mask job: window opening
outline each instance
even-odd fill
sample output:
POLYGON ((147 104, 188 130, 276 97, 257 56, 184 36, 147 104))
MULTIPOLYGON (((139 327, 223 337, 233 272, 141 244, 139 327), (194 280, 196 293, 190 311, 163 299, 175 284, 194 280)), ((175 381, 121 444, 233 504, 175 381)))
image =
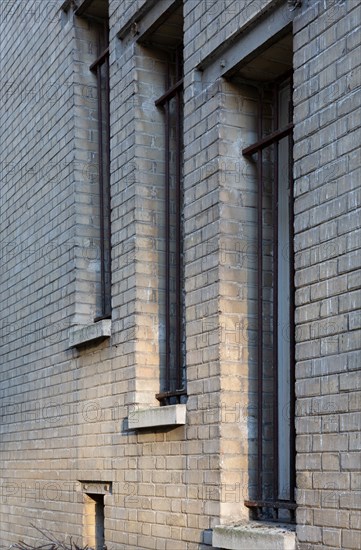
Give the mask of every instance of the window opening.
POLYGON ((164 366, 161 373, 161 391, 156 397, 163 405, 181 402, 182 396, 186 395, 185 382, 184 349, 183 292, 183 230, 182 226, 183 198, 182 172, 183 126, 183 58, 182 53, 183 45, 179 45, 175 50, 167 64, 166 85, 166 91, 155 103, 157 107, 162 108, 164 114, 165 130, 165 241, 164 263, 165 287, 164 313, 165 339, 164 366))
POLYGON ((95 74, 97 82, 98 140, 98 171, 99 193, 99 214, 100 236, 100 304, 97 304, 97 314, 94 320, 97 321, 111 317, 111 239, 110 216, 110 117, 109 94, 109 48, 108 27, 104 25, 103 32, 100 32, 98 38, 98 57, 90 67, 90 70, 95 74))
POLYGON ((88 547, 94 548, 94 550, 105 550, 104 518, 105 518, 104 495, 102 494, 85 494, 85 527, 86 543, 88 547))
POLYGON ((258 87, 258 139, 256 143, 244 149, 242 154, 256 161, 257 175, 257 319, 258 331, 257 364, 257 477, 254 498, 245 502, 257 519, 294 521, 295 510, 294 493, 295 480, 294 415, 295 398, 294 391, 294 345, 293 201, 292 156, 293 147, 292 80, 290 75, 284 76, 271 83, 258 87))

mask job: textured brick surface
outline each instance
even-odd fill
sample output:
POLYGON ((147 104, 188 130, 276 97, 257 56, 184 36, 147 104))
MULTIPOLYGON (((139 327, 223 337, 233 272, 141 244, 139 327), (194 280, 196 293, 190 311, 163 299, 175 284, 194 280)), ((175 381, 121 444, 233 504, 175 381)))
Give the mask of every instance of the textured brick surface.
MULTIPOLYGON (((320 47, 307 62, 302 49, 295 53, 295 80, 302 93, 294 92, 295 108, 295 150, 300 151, 295 160, 295 213, 295 240, 296 260, 302 269, 296 275, 296 312, 297 334, 302 334, 302 344, 298 345, 297 358, 300 366, 296 385, 298 417, 296 423, 298 438, 298 451, 297 464, 300 482, 298 493, 298 504, 306 505, 310 513, 306 527, 299 526, 297 531, 301 549, 331 547, 357 547, 361 540, 361 533, 350 531, 350 509, 358 509, 361 494, 353 493, 354 500, 350 499, 350 473, 360 470, 360 457, 353 453, 354 445, 353 430, 358 431, 358 419, 351 411, 352 402, 359 411, 361 402, 358 390, 361 378, 359 370, 352 372, 354 352, 360 361, 359 349, 357 290, 350 292, 350 282, 356 280, 360 250, 352 252, 351 237, 359 226, 360 202, 356 171, 360 163, 360 155, 355 153, 360 133, 360 123, 353 118, 358 105, 355 93, 360 85, 360 6, 353 2, 332 3, 328 6, 316 2, 310 10, 317 10, 317 17, 308 27, 308 44, 317 41, 320 47), (309 187, 302 188, 302 179, 309 173, 309 187), (318 418, 317 430, 313 430, 310 420, 318 418), (346 42, 346 33, 351 33, 354 39, 346 42), (306 359, 309 366, 307 370, 300 367, 306 359), (353 74, 343 80, 348 68, 353 74), (352 160, 358 156, 358 162, 351 167, 352 160), (312 461, 317 455, 321 458, 320 462, 312 461), (306 447, 303 443, 305 437, 309 438, 306 447), (308 473, 307 483, 302 479, 308 473), (308 144, 307 150, 301 144, 308 144)), ((295 27, 301 30, 295 34, 296 43, 300 41, 304 32, 301 16, 296 18, 295 27)))
MULTIPOLYGON (((272 0, 184 0, 185 105, 184 110, 184 235, 186 348, 188 395, 186 425, 169 430, 127 431, 127 419, 136 409, 158 405, 160 359, 158 318, 160 253, 165 239, 160 230, 163 171, 163 121, 154 101, 164 90, 164 53, 137 45, 131 31, 122 42, 115 36, 146 0, 110 0, 112 260, 112 338, 77 349, 69 349, 69 329, 92 322, 98 302, 99 256, 96 177, 97 141, 95 82, 89 69, 96 52, 94 27, 83 19, 60 11, 62 0, 5 0, 0 7, 1 221, 1 360, 0 389, 1 473, 0 506, 1 544, 5 547, 21 538, 33 543, 39 536, 30 524, 82 541, 85 504, 79 481, 112 481, 112 494, 104 495, 106 544, 110 550, 147 549, 196 550, 210 548, 212 527, 248 519, 244 503, 254 478, 250 413, 255 363, 255 241, 256 233, 254 173, 240 152, 255 136, 255 97, 250 87, 225 81, 204 82, 195 67, 237 33, 256 15, 271 5, 272 0)), ((356 1, 303 0, 294 18, 294 119, 296 339, 297 531, 300 550, 359 549, 361 533, 360 514, 360 261, 359 240, 360 210, 360 7, 356 1)))

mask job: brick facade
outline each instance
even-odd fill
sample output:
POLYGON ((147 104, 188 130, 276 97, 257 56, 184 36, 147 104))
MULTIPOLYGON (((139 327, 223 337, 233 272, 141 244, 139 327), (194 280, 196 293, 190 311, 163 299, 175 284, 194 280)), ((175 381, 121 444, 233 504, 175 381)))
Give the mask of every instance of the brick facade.
POLYGON ((154 102, 163 94, 167 54, 158 46, 163 27, 151 35, 150 44, 137 40, 148 20, 160 14, 171 1, 109 0, 112 304, 111 337, 71 348, 68 337, 77 326, 91 332, 99 298, 99 231, 97 181, 97 121, 96 80, 88 68, 96 57, 96 22, 73 11, 81 2, 13 0, 0 5, 1 113, 1 332, 1 494, 0 503, 1 549, 21 539, 32 544, 41 537, 31 525, 93 545, 94 493, 104 505, 105 542, 109 550, 147 549, 204 550, 212 547, 212 528, 249 522, 250 510, 244 505, 256 480, 254 422, 257 330, 256 259, 255 169, 241 151, 256 140, 257 104, 254 89, 246 81, 216 76, 234 55, 241 60, 244 36, 264 18, 276 24, 275 10, 283 4, 293 39, 295 319, 296 433, 296 529, 298 550, 357 549, 361 546, 360 426, 361 412, 360 335, 360 77, 361 8, 355 0, 304 0, 292 3, 263 0, 185 0, 178 10, 183 16, 184 72, 184 184, 183 229, 185 358, 187 383, 186 420, 184 425, 129 430, 129 424, 138 410, 157 407, 162 365, 162 253, 165 237, 162 227, 162 203, 164 179, 164 118, 154 102))
POLYGON ((360 265, 360 253, 356 244, 360 224, 356 220, 360 197, 360 187, 357 172, 360 168, 358 145, 360 137, 360 123, 355 118, 359 103, 360 83, 360 7, 354 2, 335 3, 327 10, 322 3, 310 6, 302 17, 296 19, 294 25, 295 54, 294 59, 295 81, 295 183, 296 317, 297 328, 296 367, 297 417, 298 519, 298 536, 302 548, 353 548, 360 544, 361 536, 355 529, 361 503, 360 487, 357 483, 361 463, 358 444, 360 427, 360 334, 356 319, 361 319, 355 298, 358 292, 355 283, 360 265))

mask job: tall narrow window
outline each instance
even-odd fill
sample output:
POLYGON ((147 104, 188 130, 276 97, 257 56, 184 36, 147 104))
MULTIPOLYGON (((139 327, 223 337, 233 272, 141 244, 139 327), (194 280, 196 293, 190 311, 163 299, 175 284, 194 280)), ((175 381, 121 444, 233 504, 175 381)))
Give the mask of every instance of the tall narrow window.
POLYGON ((258 115, 258 141, 244 150, 242 154, 256 161, 257 173, 257 240, 258 256, 257 265, 258 335, 257 358, 257 478, 254 496, 246 503, 253 511, 256 518, 293 521, 295 508, 294 497, 295 476, 294 451, 294 336, 293 291, 293 234, 292 133, 292 77, 283 77, 274 82, 259 86, 258 115))
POLYGON ((97 83, 98 139, 98 170, 99 192, 99 216, 100 238, 100 278, 98 295, 99 299, 96 306, 97 311, 95 321, 111 317, 111 240, 110 217, 110 122, 109 99, 109 59, 108 36, 108 28, 104 27, 103 33, 99 33, 98 52, 98 57, 89 69, 96 75, 97 83))
POLYGON ((156 102, 156 106, 161 107, 164 113, 165 143, 164 205, 165 206, 164 219, 165 247, 164 254, 164 300, 162 304, 163 308, 164 330, 164 346, 161 364, 161 390, 156 398, 163 404, 171 404, 179 402, 186 393, 185 386, 183 311, 183 270, 182 223, 183 200, 182 171, 183 128, 182 124, 183 114, 183 67, 182 44, 174 52, 167 64, 165 92, 156 102))

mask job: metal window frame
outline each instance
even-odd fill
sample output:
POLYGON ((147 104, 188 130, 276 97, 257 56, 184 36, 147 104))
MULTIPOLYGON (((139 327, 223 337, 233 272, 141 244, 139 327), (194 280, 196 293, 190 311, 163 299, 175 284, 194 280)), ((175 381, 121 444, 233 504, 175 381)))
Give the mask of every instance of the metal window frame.
MULTIPOLYGON (((248 158, 256 153, 257 173, 257 244, 259 253, 257 263, 257 309, 258 325, 257 370, 258 375, 257 396, 258 401, 257 406, 258 415, 257 420, 257 476, 256 499, 246 500, 245 505, 254 511, 257 519, 262 519, 264 509, 271 510, 273 514, 273 521, 279 521, 279 511, 283 509, 290 512, 290 521, 294 523, 296 504, 294 500, 295 476, 295 428, 294 424, 295 412, 295 365, 294 352, 295 344, 294 305, 293 224, 293 172, 292 168, 293 144, 293 123, 290 122, 282 128, 275 128, 273 132, 263 137, 263 104, 262 89, 261 85, 258 89, 258 138, 257 142, 243 149, 242 154, 248 158), (273 481, 273 496, 271 500, 263 498, 263 443, 262 439, 263 431, 263 378, 264 371, 263 358, 263 217, 262 213, 263 203, 263 150, 275 144, 275 151, 273 183, 272 215, 273 219, 278 219, 278 144, 284 137, 288 137, 289 153, 289 168, 288 175, 290 183, 289 208, 290 276, 290 412, 290 500, 282 500, 278 498, 278 467, 279 463, 278 434, 278 421, 279 417, 278 402, 278 333, 277 329, 278 313, 278 220, 273 227, 273 239, 274 247, 273 262, 274 286, 273 311, 273 364, 277 366, 273 382, 273 424, 274 428, 273 443, 274 476, 273 481)), ((279 84, 289 79, 292 91, 292 72, 288 72, 280 78, 273 82, 274 94, 275 123, 278 127, 278 94, 279 84)), ((292 108, 289 113, 289 122, 293 118, 292 108)))

